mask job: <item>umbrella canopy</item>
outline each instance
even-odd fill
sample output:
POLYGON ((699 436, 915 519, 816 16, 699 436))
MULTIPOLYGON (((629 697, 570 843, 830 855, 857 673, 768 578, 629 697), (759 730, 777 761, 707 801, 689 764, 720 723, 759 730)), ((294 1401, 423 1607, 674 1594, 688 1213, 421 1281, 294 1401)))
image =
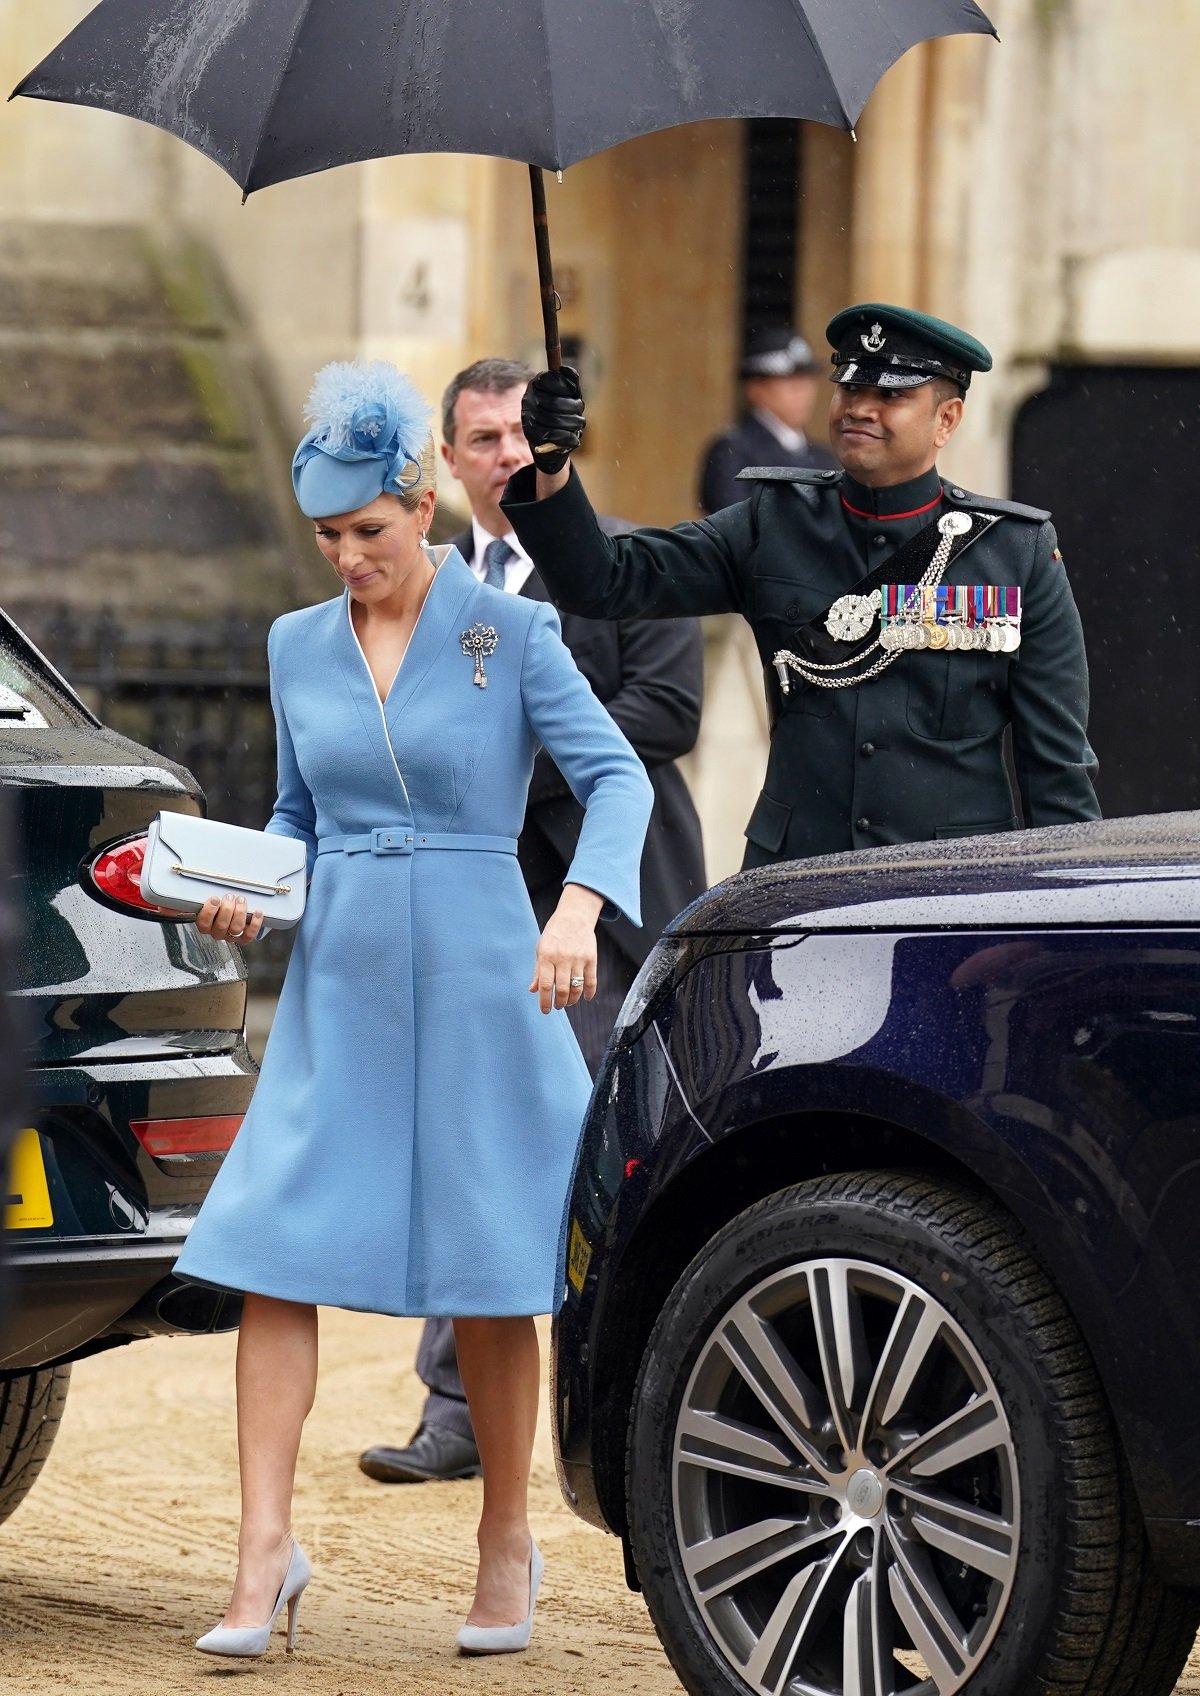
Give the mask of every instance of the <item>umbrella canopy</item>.
POLYGON ((795 117, 851 128, 879 76, 913 44, 953 33, 996 33, 974 0, 103 0, 13 93, 118 111, 172 132, 223 167, 245 193, 342 164, 402 153, 461 152, 504 156, 529 163, 548 366, 558 369, 560 354, 542 168, 561 169, 622 140, 688 122, 719 117, 795 117))
POLYGON ((852 128, 875 82, 908 48, 925 39, 955 33, 996 33, 974 0, 105 0, 16 88, 16 94, 98 107, 146 120, 181 137, 223 167, 246 192, 353 161, 402 153, 457 152, 499 155, 558 170, 630 137, 697 120, 724 117, 795 117, 852 128))

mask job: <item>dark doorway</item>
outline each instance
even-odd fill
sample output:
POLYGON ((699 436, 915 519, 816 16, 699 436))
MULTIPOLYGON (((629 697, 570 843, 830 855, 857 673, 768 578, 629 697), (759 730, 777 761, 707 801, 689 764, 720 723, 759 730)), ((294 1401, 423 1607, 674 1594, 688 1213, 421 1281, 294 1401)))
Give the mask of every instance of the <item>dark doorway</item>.
POLYGON ((1013 498, 1050 509, 1083 621, 1088 650, 1092 692, 1091 737, 1100 761, 1099 795, 1107 816, 1200 808, 1200 522, 1196 510, 1196 471, 1200 445, 1200 368, 1054 367, 1049 387, 1019 409, 1013 436, 1013 498))

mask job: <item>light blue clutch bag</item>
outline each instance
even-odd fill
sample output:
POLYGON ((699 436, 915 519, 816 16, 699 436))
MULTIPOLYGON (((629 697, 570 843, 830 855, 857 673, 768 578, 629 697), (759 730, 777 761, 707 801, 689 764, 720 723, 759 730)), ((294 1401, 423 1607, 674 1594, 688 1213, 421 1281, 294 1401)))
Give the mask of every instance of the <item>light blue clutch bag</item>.
POLYGON ((307 881, 307 849, 301 841, 176 812, 159 812, 149 829, 140 885, 145 898, 158 906, 195 914, 213 895, 244 895, 249 913, 260 909, 264 915, 264 929, 291 929, 304 912, 307 881))

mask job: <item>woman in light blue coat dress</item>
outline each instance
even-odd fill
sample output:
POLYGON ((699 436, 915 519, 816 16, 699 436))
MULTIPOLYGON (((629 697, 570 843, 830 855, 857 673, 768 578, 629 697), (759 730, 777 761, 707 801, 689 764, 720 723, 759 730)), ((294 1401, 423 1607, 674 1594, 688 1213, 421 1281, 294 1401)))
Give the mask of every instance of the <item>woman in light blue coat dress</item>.
MULTIPOLYGON (((180 1257, 180 1275, 246 1293, 236 1369, 242 1512, 237 1580, 225 1619, 197 1645, 213 1653, 260 1654, 285 1603, 290 1626, 310 1569, 291 1531, 291 1498, 300 1433, 316 1387, 316 1303, 396 1315, 450 1315, 485 1474, 476 1595, 458 1644, 467 1653, 526 1647, 542 1561, 529 1536, 525 1499, 540 1389, 535 1316, 560 1303, 562 1215, 590 1083, 563 1009, 596 990, 595 922, 620 911, 638 923, 639 861, 653 794, 640 762, 575 667, 549 606, 480 585, 455 550, 424 545, 434 503, 428 407, 391 366, 337 365, 319 373, 292 473, 298 500, 345 592, 276 621, 268 643, 279 760, 279 797, 267 830, 304 841, 312 880, 254 1100, 180 1257), (557 911, 539 937, 515 854, 534 757, 544 744, 588 810, 557 911)), ((254 940, 262 921, 239 897, 210 901, 197 922, 213 935, 254 940)))

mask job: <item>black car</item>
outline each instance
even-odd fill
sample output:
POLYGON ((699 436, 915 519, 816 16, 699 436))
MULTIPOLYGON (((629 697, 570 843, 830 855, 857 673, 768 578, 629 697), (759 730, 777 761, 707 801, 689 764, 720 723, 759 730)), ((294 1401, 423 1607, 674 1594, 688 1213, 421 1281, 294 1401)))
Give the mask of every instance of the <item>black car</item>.
POLYGON ((199 811, 203 799, 187 771, 105 728, 13 624, 0 613, 0 775, 12 856, 5 916, 19 941, 11 948, 4 1106, 10 1119, 14 1092, 22 1105, 10 1154, 5 1231, 4 1322, 0 1338, 0 1520, 13 1511, 36 1477, 57 1429, 74 1359, 151 1335, 212 1331, 237 1324, 236 1301, 174 1280, 171 1270, 195 1214, 248 1105, 256 1070, 244 1042, 245 974, 238 952, 147 906, 137 885, 147 826, 159 809, 199 811))
POLYGON ((630 1585, 642 1589, 672 1665, 696 1696, 1167 1696, 1200 1623, 1200 814, 1191 813, 880 849, 735 875, 676 920, 631 991, 591 1102, 564 1231, 566 1302, 556 1322, 553 1397, 561 1482, 576 1513, 622 1537, 630 1585))

